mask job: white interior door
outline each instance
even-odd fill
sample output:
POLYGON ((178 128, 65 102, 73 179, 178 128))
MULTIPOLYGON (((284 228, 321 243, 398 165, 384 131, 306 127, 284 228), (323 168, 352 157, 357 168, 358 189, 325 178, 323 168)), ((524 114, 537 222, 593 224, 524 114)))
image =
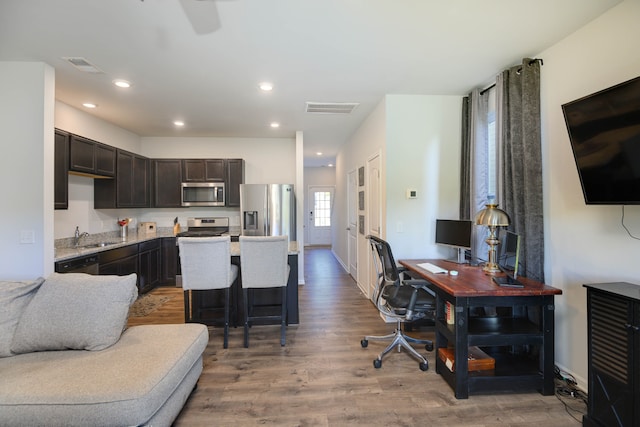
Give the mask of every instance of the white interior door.
POLYGON ((311 245, 331 245, 332 218, 334 193, 334 188, 327 186, 310 186, 308 201, 309 205, 308 243, 311 245))
POLYGON ((348 260, 349 272, 353 279, 357 281, 357 235, 358 231, 357 218, 357 171, 354 170, 348 173, 347 181, 348 183, 348 211, 347 234, 348 260))
MULTIPOLYGON (((381 199, 382 183, 381 162, 380 155, 378 154, 368 160, 367 165, 367 194, 366 213, 368 234, 381 237, 382 230, 381 199)), ((375 267, 369 257, 368 279, 369 289, 368 295, 371 299, 375 294, 375 288, 377 285, 375 267)))

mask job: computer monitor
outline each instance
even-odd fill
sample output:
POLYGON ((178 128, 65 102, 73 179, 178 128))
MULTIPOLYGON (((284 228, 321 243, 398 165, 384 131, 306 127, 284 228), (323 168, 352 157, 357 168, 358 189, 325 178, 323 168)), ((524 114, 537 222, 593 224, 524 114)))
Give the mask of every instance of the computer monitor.
POLYGON ((471 248, 472 221, 468 220, 460 220, 436 219, 435 240, 436 244, 448 246, 457 249, 457 263, 466 263, 465 255, 465 251, 471 248))

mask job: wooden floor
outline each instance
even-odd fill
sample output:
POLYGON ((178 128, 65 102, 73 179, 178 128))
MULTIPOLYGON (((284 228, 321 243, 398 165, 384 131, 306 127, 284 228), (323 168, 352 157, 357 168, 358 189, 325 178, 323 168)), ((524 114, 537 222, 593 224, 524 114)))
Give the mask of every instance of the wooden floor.
MULTIPOLYGON (((406 354, 392 353, 385 358, 381 369, 374 369, 372 361, 384 344, 372 342, 364 350, 359 343, 364 334, 386 334, 394 328, 382 321, 372 303, 363 297, 355 283, 326 248, 305 249, 305 285, 299 288, 300 324, 288 326, 286 347, 279 346, 279 326, 255 326, 250 329, 251 348, 245 349, 242 342, 243 328, 231 328, 228 349, 223 349, 221 328, 210 328, 210 341, 204 355, 204 369, 197 388, 190 397, 175 423, 176 426, 339 426, 352 425, 375 426, 535 426, 554 427, 577 426, 581 424, 569 415, 562 402, 554 396, 543 396, 536 392, 516 394, 508 393, 474 396, 466 400, 456 400, 451 389, 434 371, 434 354, 419 349, 429 359, 430 369, 426 372, 419 371, 417 362, 406 354)), ((180 288, 159 288, 152 292, 176 296, 149 316, 130 319, 130 324, 183 322, 182 292, 180 288)), ((433 338, 433 332, 426 330, 415 333, 421 337, 433 338)), ((581 415, 576 412, 573 416, 581 420, 581 415)))

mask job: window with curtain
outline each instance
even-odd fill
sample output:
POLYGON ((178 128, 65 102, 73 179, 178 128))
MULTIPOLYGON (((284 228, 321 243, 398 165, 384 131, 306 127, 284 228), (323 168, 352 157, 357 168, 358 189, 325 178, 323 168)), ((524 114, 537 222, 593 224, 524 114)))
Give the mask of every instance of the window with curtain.
MULTIPOLYGON (((543 60, 524 58, 521 64, 504 71, 497 75, 495 89, 481 91, 476 89, 463 99, 462 126, 461 180, 460 218, 473 219, 476 213, 484 207, 488 200, 494 200, 511 218, 510 229, 519 234, 523 241, 521 248, 521 271, 530 277, 544 282, 544 251, 541 141, 540 134, 540 68, 543 60)), ((486 248, 483 244, 483 238, 475 231, 472 257, 481 260, 486 256, 486 248)))

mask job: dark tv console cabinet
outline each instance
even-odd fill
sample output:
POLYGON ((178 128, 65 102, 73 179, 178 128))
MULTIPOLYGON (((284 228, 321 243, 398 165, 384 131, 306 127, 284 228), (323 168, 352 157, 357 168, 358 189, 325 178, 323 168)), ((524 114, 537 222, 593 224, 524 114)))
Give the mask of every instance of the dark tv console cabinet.
POLYGON ((640 286, 622 282, 611 283, 585 284, 587 291, 588 349, 588 406, 587 413, 583 418, 583 426, 594 426, 603 427, 618 426, 623 427, 640 426, 640 358, 638 354, 640 350, 640 286))

